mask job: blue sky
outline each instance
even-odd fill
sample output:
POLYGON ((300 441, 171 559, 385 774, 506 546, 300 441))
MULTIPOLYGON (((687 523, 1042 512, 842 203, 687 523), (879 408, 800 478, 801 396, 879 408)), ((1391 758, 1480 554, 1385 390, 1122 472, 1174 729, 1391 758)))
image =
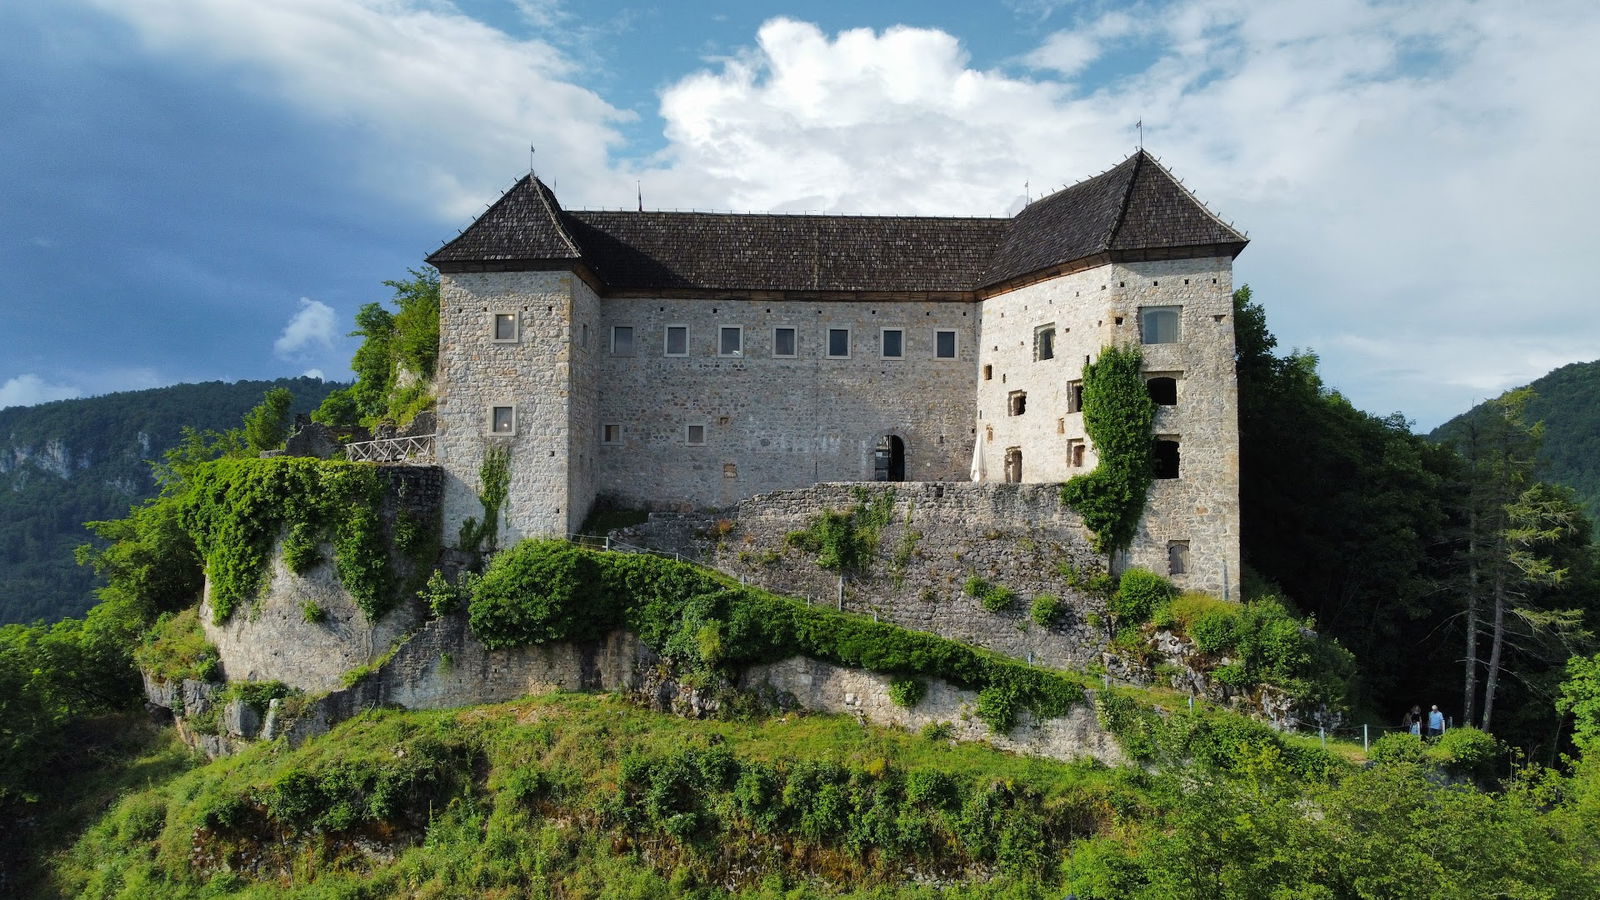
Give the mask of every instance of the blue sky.
POLYGON ((1104 170, 1131 151, 1141 116, 1147 145, 1219 213, 1252 235, 1235 273, 1255 288, 1283 345, 1314 348, 1330 381, 1371 412, 1403 411, 1424 427, 1562 363, 1600 357, 1590 260, 1597 243, 1600 61, 1600 10, 1591 3, 1325 0, 1314 4, 1203 0, 1152 2, 629 3, 546 0, 15 0, 0 6, 0 68, 6 129, 0 144, 0 258, 10 287, 0 313, 0 406, 183 381, 346 372, 351 317, 525 171, 532 142, 536 168, 569 207, 632 206, 640 187, 648 207, 1006 215, 1026 198, 1104 170))

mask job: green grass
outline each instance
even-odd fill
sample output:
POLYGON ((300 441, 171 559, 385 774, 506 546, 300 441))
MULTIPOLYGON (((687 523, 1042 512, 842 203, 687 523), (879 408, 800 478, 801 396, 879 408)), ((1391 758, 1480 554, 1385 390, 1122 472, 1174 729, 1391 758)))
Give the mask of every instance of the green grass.
MULTIPOLYGON (((979 744, 958 744, 860 725, 845 716, 799 716, 750 721, 693 721, 646 711, 605 695, 557 695, 448 712, 371 712, 292 752, 280 743, 260 745, 124 799, 57 861, 58 888, 63 895, 94 897, 570 896, 626 897, 728 896, 712 886, 731 883, 742 896, 935 896, 920 888, 900 887, 907 867, 960 884, 956 897, 1060 897, 1058 866, 1072 840, 1110 827, 1119 811, 1138 807, 1143 772, 1014 756, 979 744), (845 772, 852 790, 892 790, 911 777, 954 785, 952 796, 1004 797, 1016 807, 994 818, 993 827, 1029 817, 1040 824, 1026 871, 975 877, 950 861, 1003 850, 974 850, 970 835, 958 849, 951 834, 969 835, 974 815, 960 804, 928 813, 939 851, 890 860, 878 848, 849 846, 842 835, 808 836, 793 825, 758 826, 736 814, 733 788, 700 791, 702 830, 680 837, 648 815, 653 794, 637 784, 639 773, 725 752, 745 770, 845 772), (356 838, 392 848, 393 859, 362 854, 356 838), (375 772, 404 787, 376 801, 375 772), (228 869, 267 873, 251 878, 229 874, 228 869)), ((668 791, 664 802, 681 802, 682 792, 668 791)))
POLYGON ((134 649, 134 661, 139 668, 164 681, 181 681, 185 679, 212 680, 218 676, 218 649, 206 639, 199 620, 197 606, 175 614, 165 615, 151 628, 142 645, 134 649))

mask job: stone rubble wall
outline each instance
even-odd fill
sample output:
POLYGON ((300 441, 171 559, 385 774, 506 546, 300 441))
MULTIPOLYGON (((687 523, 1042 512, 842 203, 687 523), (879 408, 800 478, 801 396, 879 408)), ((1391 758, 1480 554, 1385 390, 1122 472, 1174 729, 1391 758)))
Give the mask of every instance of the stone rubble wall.
MULTIPOLYGON (((494 703, 557 691, 615 691, 633 696, 648 707, 694 717, 716 712, 717 698, 678 682, 656 653, 628 632, 615 631, 600 642, 490 650, 471 635, 463 615, 456 614, 426 622, 388 661, 354 685, 305 700, 273 701, 264 718, 235 699, 218 712, 218 734, 200 734, 185 722, 210 710, 226 685, 200 682, 168 683, 145 677, 145 692, 151 708, 171 712, 185 741, 215 757, 236 752, 250 741, 284 737, 295 746, 364 711, 392 705, 415 709, 439 709, 494 703)), ((918 728, 931 723, 948 723, 955 739, 985 741, 1005 750, 1066 760, 1088 756, 1112 765, 1125 760, 1113 737, 1099 727, 1090 704, 1076 706, 1063 718, 1035 722, 1027 716, 1009 735, 994 735, 972 713, 977 693, 930 679, 925 697, 914 710, 902 710, 888 699, 889 677, 803 657, 750 667, 734 685, 776 700, 786 707, 853 715, 861 722, 890 727, 918 728)))
MULTIPOLYGON (((710 562, 727 573, 769 590, 858 613, 875 614, 887 621, 1053 668, 1079 668, 1097 658, 1106 637, 1087 617, 1105 612, 1099 601, 1071 590, 1061 570, 1065 566, 1086 570, 1104 567, 1104 559, 1091 550, 1079 518, 1060 502, 1056 484, 909 483, 891 484, 820 484, 809 488, 760 495, 741 502, 728 516, 733 528, 712 549, 710 562), (858 502, 858 494, 869 498, 887 490, 894 493, 893 519, 880 535, 876 557, 867 571, 845 575, 840 603, 840 574, 819 567, 814 555, 787 545, 787 535, 804 529, 825 510, 845 511, 858 502), (963 589, 972 575, 1015 592, 1017 599, 1011 609, 991 613, 963 589), (1030 603, 1042 593, 1062 599, 1065 613, 1058 623, 1046 629, 1030 620, 1030 603)), ((649 539, 641 531, 623 537, 649 539)))

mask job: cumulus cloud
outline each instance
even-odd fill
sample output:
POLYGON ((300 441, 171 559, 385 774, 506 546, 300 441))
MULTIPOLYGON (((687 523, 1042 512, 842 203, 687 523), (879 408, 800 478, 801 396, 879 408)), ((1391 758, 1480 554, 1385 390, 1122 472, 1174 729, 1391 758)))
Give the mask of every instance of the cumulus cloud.
POLYGON ((15 406, 28 406, 55 400, 70 399, 82 396, 84 391, 75 386, 48 382, 36 374, 28 373, 11 378, 0 385, 0 409, 15 406))
POLYGON ((327 351, 332 349, 335 335, 336 319, 335 312, 330 306, 303 296, 298 302, 298 310, 291 318, 273 345, 275 354, 281 358, 292 359, 316 350, 327 351))
MULTIPOLYGON (((1235 270, 1255 287, 1283 343, 1319 349, 1329 378, 1363 408, 1404 409, 1427 425, 1522 377, 1530 366, 1600 355, 1572 326, 1590 319, 1586 260, 1600 235, 1590 212, 1600 201, 1600 180, 1577 175, 1600 148, 1600 112, 1583 91, 1600 80, 1600 18, 1585 0, 1548 0, 1532 7, 1483 0, 1335 0, 1311 5, 1249 0, 1167 0, 1105 14, 1105 5, 1012 0, 1018 10, 1060 27, 1000 67, 976 67, 956 36, 926 27, 832 32, 786 17, 766 22, 749 46, 666 85, 660 96, 667 146, 640 167, 616 158, 627 113, 578 85, 574 62, 547 42, 515 39, 441 2, 397 0, 281 0, 267 4, 203 0, 84 0, 129 23, 152 49, 278 95, 310 117, 372 129, 370 176, 390 194, 401 184, 436 213, 456 218, 481 209, 526 164, 528 143, 538 144, 540 170, 557 172, 567 206, 629 204, 637 176, 651 205, 755 210, 1004 215, 1018 199, 1096 174, 1134 149, 1133 121, 1143 118, 1145 142, 1212 206, 1255 238, 1235 270)), ((568 23, 571 13, 553 0, 517 0, 526 21, 568 23)))
POLYGON ((319 368, 310 368, 302 373, 302 377, 313 378, 320 380, 326 380, 325 374, 323 370, 319 368))

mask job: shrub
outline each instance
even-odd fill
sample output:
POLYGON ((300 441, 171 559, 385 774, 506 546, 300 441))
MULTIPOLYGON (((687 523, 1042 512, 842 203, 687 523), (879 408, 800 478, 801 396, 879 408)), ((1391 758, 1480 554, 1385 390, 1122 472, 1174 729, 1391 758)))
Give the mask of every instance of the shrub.
POLYGON ((1233 647, 1236 639, 1235 634, 1239 618, 1238 611, 1229 609, 1216 609, 1203 614, 1187 627, 1188 635, 1200 652, 1210 654, 1222 653, 1233 647))
POLYGON ((921 702, 926 692, 926 683, 918 679, 912 678, 895 678, 889 685, 888 694, 891 702, 900 707, 907 709, 913 709, 921 702))
POLYGON ((1042 594, 1035 597, 1031 605, 1030 614, 1031 619, 1038 625, 1045 628, 1051 628, 1059 622, 1065 611, 1065 606, 1059 598, 1048 594, 1042 594))
POLYGON ((602 622, 608 597, 597 588, 598 575, 591 556, 573 545, 557 541, 523 546, 496 557, 474 589, 469 606, 469 621, 474 632, 491 650, 561 640, 598 640, 607 629, 602 622), (526 546, 531 552, 516 552, 526 546))
POLYGON ((218 678, 220 663, 217 647, 208 642, 199 621, 198 608, 191 608, 179 613, 162 615, 146 634, 143 643, 133 650, 134 662, 139 668, 164 681, 181 681, 186 679, 209 681, 218 678))
POLYGON ((967 594, 978 599, 985 610, 992 612, 1001 612, 1011 607, 1017 599, 1016 594, 1007 588, 990 583, 976 576, 971 576, 964 585, 967 594))
POLYGON ((1117 590, 1108 603, 1109 610, 1125 623, 1136 624, 1148 621, 1155 609, 1168 602, 1177 592, 1169 581, 1148 570, 1140 568, 1130 568, 1122 574, 1117 590))
POLYGON ((1495 761, 1502 751, 1500 743, 1491 735, 1475 728, 1461 727, 1447 731, 1426 748, 1426 757, 1454 775, 1484 782, 1492 780, 1495 761))
POLYGON ((302 620, 308 624, 319 624, 327 619, 327 611, 314 600, 307 600, 301 605, 302 620))

